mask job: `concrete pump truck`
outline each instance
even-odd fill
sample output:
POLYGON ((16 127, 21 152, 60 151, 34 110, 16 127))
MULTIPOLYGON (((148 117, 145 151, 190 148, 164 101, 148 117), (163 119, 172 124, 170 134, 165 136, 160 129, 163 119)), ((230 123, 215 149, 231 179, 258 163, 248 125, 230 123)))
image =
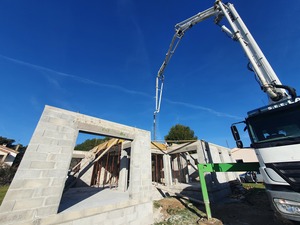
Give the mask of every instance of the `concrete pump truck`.
POLYGON ((231 3, 224 3, 219 0, 212 7, 193 16, 175 25, 175 32, 165 58, 158 72, 156 79, 156 108, 154 114, 154 140, 156 137, 156 117, 160 110, 162 95, 165 69, 169 62, 185 32, 198 23, 210 17, 214 17, 214 22, 221 27, 221 30, 231 37, 235 41, 239 43, 244 51, 249 61, 248 65, 248 69, 254 72, 262 90, 267 94, 269 101, 268 105, 248 112, 245 121, 235 123, 230 127, 238 148, 242 148, 243 146, 236 124, 240 123, 245 124, 245 130, 247 130, 251 141, 251 146, 255 151, 258 158, 261 173, 265 184, 268 196, 271 202, 272 207, 284 217, 291 220, 300 221, 300 97, 297 97, 295 89, 286 85, 282 85, 274 71, 249 31, 234 7, 231 3), (220 24, 223 18, 227 19, 230 28, 220 24))

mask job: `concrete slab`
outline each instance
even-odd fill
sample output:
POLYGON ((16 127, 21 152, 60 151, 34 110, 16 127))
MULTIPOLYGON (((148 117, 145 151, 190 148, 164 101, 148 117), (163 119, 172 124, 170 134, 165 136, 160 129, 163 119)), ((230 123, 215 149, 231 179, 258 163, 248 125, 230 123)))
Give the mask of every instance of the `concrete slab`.
POLYGON ((59 212, 57 213, 64 212, 79 211, 84 209, 93 208, 114 204, 125 201, 129 200, 129 193, 127 192, 118 191, 117 189, 103 188, 99 188, 86 187, 82 188, 70 188, 67 192, 63 194, 59 208, 59 212))

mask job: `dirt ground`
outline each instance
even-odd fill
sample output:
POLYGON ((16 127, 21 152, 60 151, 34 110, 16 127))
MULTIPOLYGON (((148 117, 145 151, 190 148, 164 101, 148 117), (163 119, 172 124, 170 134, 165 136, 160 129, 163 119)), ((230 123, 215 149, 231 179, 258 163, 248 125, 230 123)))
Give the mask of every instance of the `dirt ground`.
POLYGON ((206 219, 205 209, 203 205, 197 205, 192 203, 175 197, 167 198, 154 202, 154 217, 155 225, 186 224, 216 225, 288 225, 297 224, 279 217, 274 212, 271 208, 266 194, 264 189, 257 189, 256 188, 247 190, 241 195, 230 196, 221 203, 211 205, 212 215, 213 219, 209 220, 206 219))

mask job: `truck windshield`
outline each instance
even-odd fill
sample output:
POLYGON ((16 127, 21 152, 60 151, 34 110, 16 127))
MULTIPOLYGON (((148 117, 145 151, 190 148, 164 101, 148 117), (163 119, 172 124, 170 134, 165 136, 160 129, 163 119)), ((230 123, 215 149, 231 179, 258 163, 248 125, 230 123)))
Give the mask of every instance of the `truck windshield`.
POLYGON ((254 116, 249 117, 247 120, 249 135, 250 135, 253 147, 263 147, 284 145, 288 144, 292 144, 300 142, 300 104, 295 104, 290 107, 283 107, 279 109, 275 110, 271 110, 266 112, 260 113, 254 116))

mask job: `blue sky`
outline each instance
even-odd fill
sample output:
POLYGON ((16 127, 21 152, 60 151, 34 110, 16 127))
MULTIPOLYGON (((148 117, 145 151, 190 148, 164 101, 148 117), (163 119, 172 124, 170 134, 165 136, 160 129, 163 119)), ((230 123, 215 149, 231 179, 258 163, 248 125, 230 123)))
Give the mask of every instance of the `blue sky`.
MULTIPOLYGON (((153 115, 155 104, 155 80, 157 72, 164 58, 174 32, 174 25, 199 12, 211 7, 215 1, 193 0, 138 1, 134 0, 88 1, 68 0, 60 1, 16 0, 5 0, 0 2, 0 67, 1 85, 0 136, 11 138, 24 145, 28 144, 43 110, 45 104, 152 131, 153 115)), ((260 89, 251 72, 246 69, 247 61, 238 43, 232 41, 209 19, 192 28, 185 35, 165 72, 165 82, 162 105, 158 118, 157 137, 162 140, 173 125, 179 123, 190 127, 200 139, 225 146, 234 147, 234 142, 229 128, 232 123, 242 120, 248 111, 267 104, 267 97, 260 89)), ((300 90, 299 70, 300 44, 300 2, 296 0, 285 1, 231 0, 282 82, 300 90)), ((247 135, 243 134, 243 140, 248 144, 247 135)))

